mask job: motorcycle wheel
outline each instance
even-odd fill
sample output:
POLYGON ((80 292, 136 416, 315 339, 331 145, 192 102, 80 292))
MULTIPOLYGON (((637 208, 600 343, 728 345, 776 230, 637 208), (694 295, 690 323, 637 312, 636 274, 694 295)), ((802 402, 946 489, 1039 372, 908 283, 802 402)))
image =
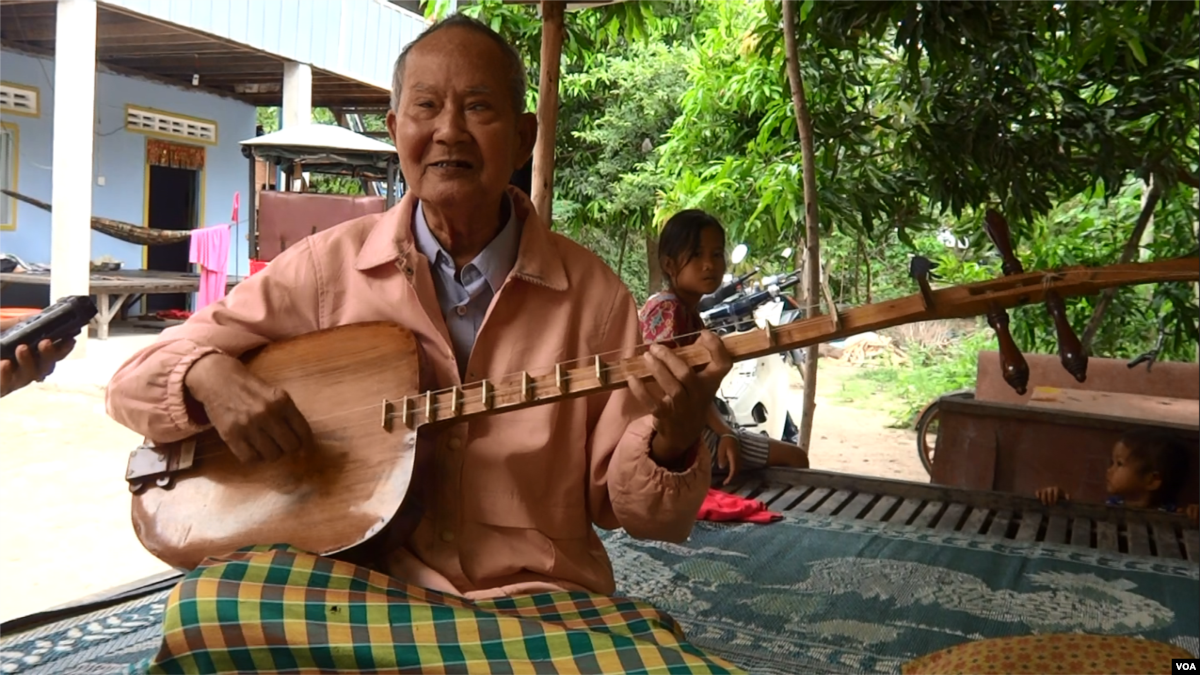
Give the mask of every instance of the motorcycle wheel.
POLYGON ((949 398, 974 399, 974 390, 969 389, 948 393, 936 399, 924 408, 918 416, 915 426, 918 455, 927 474, 932 475, 932 468, 939 429, 939 423, 940 414, 939 405, 941 401, 949 398), (928 442, 931 434, 934 442, 928 442))

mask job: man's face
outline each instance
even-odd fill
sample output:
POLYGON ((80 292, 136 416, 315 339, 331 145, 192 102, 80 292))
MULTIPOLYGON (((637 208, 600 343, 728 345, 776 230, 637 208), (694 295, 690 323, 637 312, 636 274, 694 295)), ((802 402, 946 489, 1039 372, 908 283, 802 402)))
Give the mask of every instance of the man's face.
POLYGON ((536 116, 527 113, 517 116, 511 101, 510 77, 502 49, 484 36, 467 29, 449 28, 437 32, 414 47, 406 60, 403 87, 397 109, 388 113, 387 124, 399 156, 400 166, 408 188, 422 201, 441 206, 466 205, 500 199, 514 171, 529 160, 536 137, 536 116))

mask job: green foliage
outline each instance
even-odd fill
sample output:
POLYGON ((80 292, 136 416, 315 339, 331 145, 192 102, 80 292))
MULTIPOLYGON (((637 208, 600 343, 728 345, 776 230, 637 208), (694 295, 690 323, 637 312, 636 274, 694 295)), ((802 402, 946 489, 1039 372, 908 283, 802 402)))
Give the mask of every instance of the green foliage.
MULTIPOLYGON (((1117 262, 1132 233, 1142 207, 1143 186, 1135 180, 1114 195, 1106 195, 1102 184, 1058 205, 1026 229, 1026 236, 1016 242, 1016 254, 1027 270, 1050 269, 1068 266, 1101 266, 1117 262)), ((1170 283, 1119 289, 1092 343, 1092 355, 1111 358, 1131 358, 1155 345, 1160 319, 1165 323, 1166 335, 1161 359, 1193 362, 1196 358, 1197 330, 1195 284, 1170 283)), ((1191 253, 1196 249, 1195 228, 1197 213, 1193 196, 1177 189, 1159 203, 1150 233, 1141 249, 1141 259, 1163 259, 1191 253)), ((1052 319, 1041 304, 1011 311, 1013 337, 1022 350, 1039 353, 1057 353, 1057 339, 1052 319)), ((959 256, 948 250, 931 257, 939 262, 939 272, 948 283, 968 283, 1001 277, 1000 258, 995 254, 959 256)), ((1067 318, 1078 334, 1082 334, 1095 309, 1099 296, 1066 298, 1067 318)), ((954 230, 957 235, 980 237, 971 225, 957 224, 954 230)))
POLYGON ((921 409, 939 396, 956 390, 973 388, 976 378, 978 355, 979 351, 995 351, 998 347, 996 340, 989 332, 979 331, 939 349, 913 345, 908 348, 909 364, 868 368, 862 370, 860 376, 900 401, 900 407, 893 412, 896 427, 911 427, 921 409))
POLYGON ((684 54, 661 44, 646 45, 638 43, 618 54, 598 54, 587 68, 568 73, 562 80, 562 109, 560 116, 559 168, 555 177, 555 226, 575 235, 592 228, 605 231, 618 240, 627 232, 635 237, 651 230, 658 194, 670 186, 669 178, 657 170, 659 149, 679 111, 678 101, 687 88, 684 54))
POLYGON ((904 138, 896 146, 899 161, 914 168, 934 205, 960 214, 970 208, 996 205, 1018 228, 1050 210, 1055 202, 1071 198, 1101 179, 1111 193, 1132 178, 1157 174, 1161 183, 1196 169, 1198 104, 1197 55, 1200 51, 1200 6, 1193 2, 1098 2, 1076 3, 989 2, 919 3, 840 2, 816 3, 801 28, 816 43, 856 52, 876 53, 881 41, 888 41, 904 65, 893 93, 905 111, 896 128, 904 138))
MULTIPOLYGON (((663 169, 677 179, 674 188, 665 195, 661 218, 680 208, 699 207, 715 213, 724 220, 734 240, 748 242, 753 249, 771 257, 796 244, 804 205, 799 140, 779 33, 780 16, 777 3, 742 5, 731 3, 712 6, 713 24, 696 37, 682 113, 673 128, 661 162, 663 169)), ((875 232, 877 223, 896 223, 905 228, 923 220, 917 184, 887 156, 894 139, 881 124, 873 93, 876 87, 886 87, 894 69, 880 53, 845 56, 829 49, 803 49, 800 64, 813 123, 822 232, 875 232)))

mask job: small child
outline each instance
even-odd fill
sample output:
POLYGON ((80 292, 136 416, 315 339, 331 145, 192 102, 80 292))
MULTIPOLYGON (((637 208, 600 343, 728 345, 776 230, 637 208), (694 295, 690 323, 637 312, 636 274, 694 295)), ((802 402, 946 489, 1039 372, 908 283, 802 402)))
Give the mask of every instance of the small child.
MULTIPOLYGON (((659 342, 671 347, 685 346, 694 342, 705 327, 697 309, 702 297, 715 291, 721 285, 726 269, 724 228, 715 217, 703 211, 693 209, 679 212, 669 219, 661 233, 658 245, 659 263, 668 289, 650 297, 639 313, 643 338, 648 342, 659 342)), ((733 431, 719 414, 714 403, 709 414, 709 424, 702 435, 713 457, 714 481, 727 470, 724 484, 728 484, 740 469, 752 469, 770 466, 808 467, 807 453, 801 447, 769 439, 766 435, 733 431)))
MULTIPOLYGON (((1127 431, 1113 447, 1111 462, 1106 475, 1106 489, 1110 496, 1105 502, 1109 505, 1175 512, 1178 493, 1182 489, 1188 466, 1187 449, 1179 438, 1166 432, 1149 429, 1127 431)), ((1052 486, 1037 490, 1035 494, 1043 504, 1053 505, 1061 499, 1069 500, 1070 496, 1059 488, 1052 486)), ((1191 505, 1186 508, 1186 515, 1195 523, 1200 519, 1200 505, 1191 505)))

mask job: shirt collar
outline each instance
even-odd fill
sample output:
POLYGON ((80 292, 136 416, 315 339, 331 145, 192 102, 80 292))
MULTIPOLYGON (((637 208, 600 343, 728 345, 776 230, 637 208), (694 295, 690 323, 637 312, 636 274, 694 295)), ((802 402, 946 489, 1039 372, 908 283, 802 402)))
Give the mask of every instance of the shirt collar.
MULTIPOLYGON (((508 194, 504 197, 509 217, 503 228, 493 239, 467 266, 473 266, 488 281, 493 293, 497 293, 516 263, 521 236, 521 224, 508 194)), ((418 202, 414 216, 413 229, 416 248, 436 266, 453 273, 456 268, 453 259, 432 233, 424 216, 422 204, 418 202)))

